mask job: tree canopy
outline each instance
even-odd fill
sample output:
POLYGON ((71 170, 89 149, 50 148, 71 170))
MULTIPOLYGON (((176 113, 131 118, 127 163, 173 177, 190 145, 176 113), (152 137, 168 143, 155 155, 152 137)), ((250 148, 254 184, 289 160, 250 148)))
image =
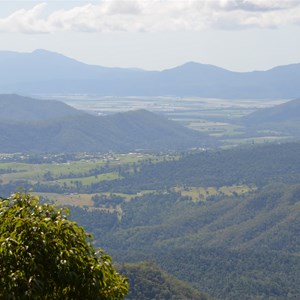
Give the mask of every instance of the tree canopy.
POLYGON ((7 199, 0 199, 0 299, 7 299, 123 299, 128 291, 128 284, 126 278, 118 274, 112 265, 110 256, 104 254, 102 250, 96 251, 91 244, 91 235, 87 234, 83 228, 67 219, 68 209, 57 208, 52 205, 40 203, 38 197, 23 193, 16 193, 7 199))

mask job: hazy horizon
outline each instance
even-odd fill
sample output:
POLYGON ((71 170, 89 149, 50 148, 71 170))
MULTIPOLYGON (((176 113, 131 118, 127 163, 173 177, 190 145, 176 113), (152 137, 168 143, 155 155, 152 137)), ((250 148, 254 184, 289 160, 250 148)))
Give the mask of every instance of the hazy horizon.
POLYGON ((192 61, 204 64, 212 64, 229 70, 242 72, 257 70, 267 70, 277 66, 300 62, 300 41, 296 38, 300 32, 300 4, 296 1, 242 0, 162 1, 119 1, 115 0, 99 1, 50 1, 41 2, 37 1, 0 1, 0 29, 1 41, 0 50, 30 52, 36 49, 45 49, 59 53, 85 63, 109 67, 138 68, 149 70, 164 70, 192 61))
POLYGON ((297 62, 285 64, 271 66, 271 67, 263 69, 247 70, 241 71, 237 71, 227 68, 214 64, 206 63, 198 61, 186 61, 178 65, 174 65, 164 69, 147 69, 139 67, 135 67, 127 66, 129 67, 113 66, 109 66, 89 63, 84 61, 64 54, 59 52, 49 50, 47 49, 37 48, 31 51, 24 51, 4 50, 0 50, 0 52, 9 52, 23 54, 31 54, 37 51, 43 51, 50 52, 67 57, 81 63, 91 65, 102 67, 113 68, 135 69, 143 71, 162 71, 179 67, 188 64, 192 63, 197 64, 214 66, 220 68, 224 69, 228 71, 236 72, 240 73, 244 73, 256 71, 267 71, 277 67, 283 66, 287 65, 300 64, 300 60, 297 62))

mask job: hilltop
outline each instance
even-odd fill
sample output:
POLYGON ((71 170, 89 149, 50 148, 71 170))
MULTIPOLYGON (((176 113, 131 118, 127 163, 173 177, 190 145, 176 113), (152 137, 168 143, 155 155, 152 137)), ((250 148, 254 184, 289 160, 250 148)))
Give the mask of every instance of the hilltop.
POLYGON ((82 112, 71 107, 61 102, 53 100, 39 100, 28 97, 21 96, 14 94, 0 94, 0 118, 1 122, 5 121, 14 122, 39 121, 44 121, 44 120, 61 118, 71 116, 78 116, 83 114, 82 112))

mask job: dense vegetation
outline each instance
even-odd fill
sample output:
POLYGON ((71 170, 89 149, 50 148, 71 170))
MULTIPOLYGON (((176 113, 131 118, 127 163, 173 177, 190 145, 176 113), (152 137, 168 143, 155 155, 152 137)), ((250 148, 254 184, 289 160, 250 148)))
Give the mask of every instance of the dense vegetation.
POLYGON ((300 213, 299 156, 299 144, 280 144, 197 154, 185 156, 178 160, 145 165, 136 174, 131 173, 129 180, 136 181, 137 190, 150 187, 149 182, 161 187, 162 191, 137 196, 130 201, 122 203, 122 219, 113 213, 108 214, 100 211, 89 212, 78 208, 72 212, 73 217, 87 226, 101 243, 120 261, 153 260, 170 273, 189 282, 200 290, 222 299, 295 299, 299 297, 300 241, 298 237, 300 213), (249 184, 256 184, 258 189, 252 191, 248 194, 227 196, 223 195, 211 196, 205 201, 195 201, 167 188, 182 181, 188 189, 188 184, 197 185, 213 184, 209 174, 214 174, 216 185, 220 186, 238 181, 249 184), (101 227, 93 228, 94 220, 102 220, 101 227), (110 239, 105 236, 108 231, 110 239))
MULTIPOLYGON (((190 284, 200 291, 221 299, 296 299, 300 297, 300 262, 299 258, 300 248, 299 230, 300 208, 300 194, 299 143, 287 143, 245 147, 224 150, 204 151, 193 153, 181 153, 160 155, 132 154, 125 156, 111 154, 104 159, 99 157, 81 162, 81 158, 69 156, 66 163, 61 165, 56 162, 39 165, 15 162, 3 163, 1 177, 4 181, 0 189, 16 187, 20 179, 29 188, 42 195, 45 201, 56 199, 72 204, 69 200, 76 201, 78 206, 71 206, 71 217, 94 235, 96 244, 101 246, 120 263, 136 263, 140 261, 149 261, 156 264, 163 270, 190 284), (63 195, 48 194, 56 190, 63 195)), ((169 293, 175 295, 176 291, 169 289, 169 283, 164 283, 159 287, 156 282, 147 283, 156 287, 155 295, 169 293)), ((128 268, 128 275, 140 276, 128 268)), ((138 269, 143 273, 145 265, 141 264, 138 269)), ((9 158, 16 160, 16 156, 9 158)), ((56 160, 62 159, 59 155, 56 160)))
POLYGON ((161 270, 159 266, 153 262, 141 262, 137 263, 125 264, 119 270, 124 273, 129 280, 130 286, 130 290, 126 298, 129 300, 159 300, 163 299, 176 300, 207 300, 211 298, 191 287, 186 283, 181 281, 167 273, 161 270))
POLYGON ((289 144, 269 144, 261 146, 253 146, 226 150, 206 151, 197 154, 184 156, 181 160, 163 162, 159 164, 146 165, 142 167, 140 172, 129 176, 114 185, 113 189, 123 188, 142 189, 154 189, 184 184, 194 186, 220 186, 246 183, 261 186, 265 185, 274 181, 279 182, 298 182, 300 173, 299 157, 300 147, 300 143, 291 143, 289 144))
POLYGON ((40 178, 28 181, 12 182, 2 185, 3 192, 24 184, 26 188, 30 187, 38 192, 79 193, 87 193, 108 192, 132 194, 146 190, 165 190, 178 186, 195 187, 219 187, 245 184, 261 187, 274 182, 289 183, 299 183, 300 167, 299 161, 300 143, 290 143, 288 144, 271 144, 226 150, 204 151, 194 154, 182 154, 180 158, 174 156, 168 159, 158 162, 150 158, 138 163, 122 164, 118 161, 110 164, 106 163, 92 168, 85 172, 67 173, 54 174, 49 171, 44 173, 42 180, 40 178), (83 177, 114 173, 116 178, 112 177, 95 178, 87 184, 82 181, 83 177), (64 178, 72 178, 68 181, 58 181, 64 178))
POLYGON ((150 260, 154 261, 172 274, 192 284, 200 290, 223 299, 253 299, 255 295, 264 299, 295 299, 300 295, 299 284, 300 261, 299 257, 300 243, 298 236, 300 212, 299 201, 300 185, 271 185, 247 196, 213 200, 205 202, 195 203, 188 200, 179 201, 175 194, 145 195, 123 205, 123 214, 121 222, 114 213, 105 213, 97 210, 90 212, 79 208, 72 210, 73 217, 92 231, 99 242, 112 253, 117 260, 129 262, 143 260, 150 260))
POLYGON ((75 223, 67 220, 65 213, 62 209, 57 209, 50 205, 41 205, 38 199, 27 194, 16 193, 7 199, 1 199, 0 204, 0 293, 1 299, 100 299, 114 300, 123 299, 128 290, 127 279, 118 274, 111 263, 111 258, 102 252, 96 253, 88 240, 92 237, 75 223))

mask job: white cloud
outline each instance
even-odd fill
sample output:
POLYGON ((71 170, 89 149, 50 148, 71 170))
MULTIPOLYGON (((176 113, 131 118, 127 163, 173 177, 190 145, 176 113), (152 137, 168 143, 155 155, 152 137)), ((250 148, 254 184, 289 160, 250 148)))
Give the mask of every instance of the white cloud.
POLYGON ((52 12, 47 12, 47 2, 41 3, 28 10, 21 9, 4 18, 0 19, 0 32, 43 33, 74 31, 72 32, 100 32, 123 31, 133 32, 144 31, 154 32, 165 31, 197 31, 209 28, 228 29, 239 29, 252 27, 265 28, 273 28, 293 24, 300 25, 300 8, 299 1, 291 0, 204 0, 183 0, 179 1, 173 0, 104 0, 98 2, 52 12))
POLYGON ((41 3, 28 10, 22 9, 18 10, 12 14, 5 18, 0 19, 0 32, 14 32, 29 33, 33 33, 48 32, 48 25, 46 21, 40 18, 41 15, 47 6, 47 3, 41 3))

